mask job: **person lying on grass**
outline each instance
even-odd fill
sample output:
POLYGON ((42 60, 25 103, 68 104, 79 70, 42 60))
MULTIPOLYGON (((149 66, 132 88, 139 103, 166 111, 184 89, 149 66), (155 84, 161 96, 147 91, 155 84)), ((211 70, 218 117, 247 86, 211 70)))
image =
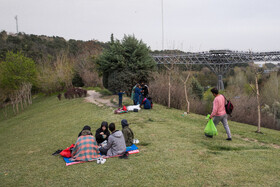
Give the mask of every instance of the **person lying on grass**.
POLYGON ((129 147, 127 146, 132 146, 134 137, 134 133, 133 132, 129 127, 129 125, 126 119, 123 119, 121 122, 122 128, 122 132, 124 136, 126 146, 129 147))
POLYGON ((108 142, 108 138, 110 134, 110 133, 108 129, 108 123, 105 121, 104 120, 101 124, 101 127, 96 130, 96 132, 95 137, 98 144, 98 145, 105 141, 106 139, 108 142))
POLYGON ((91 131, 87 129, 91 129, 90 128, 89 126, 85 126, 81 132, 81 134, 78 138, 72 151, 71 158, 68 160, 73 161, 92 161, 98 159, 100 156, 97 143, 95 139, 92 135, 91 131))
POLYGON ((99 149, 102 155, 110 156, 123 155, 126 151, 126 146, 124 137, 122 132, 118 130, 115 129, 115 124, 113 123, 112 122, 109 126, 109 130, 111 131, 111 135, 109 136, 107 145, 103 146, 99 149))

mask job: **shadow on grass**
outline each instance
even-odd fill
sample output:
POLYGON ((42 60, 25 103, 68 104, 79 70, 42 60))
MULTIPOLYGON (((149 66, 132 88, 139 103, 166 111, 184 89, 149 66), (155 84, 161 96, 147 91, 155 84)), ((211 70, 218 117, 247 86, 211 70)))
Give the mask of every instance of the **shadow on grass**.
POLYGON ((258 145, 250 146, 236 146, 220 145, 213 145, 209 143, 201 143, 205 146, 211 151, 238 151, 253 150, 257 150, 264 149, 262 150, 269 149, 269 147, 265 146, 256 146, 258 145))
POLYGON ((151 144, 152 143, 146 142, 141 142, 138 144, 136 145, 143 146, 147 146, 151 144))
POLYGON ((161 120, 160 118, 160 120, 149 118, 143 122, 150 123, 155 123, 153 122, 160 123, 166 123, 166 121, 165 120, 161 120))
POLYGON ((214 151, 238 151, 249 150, 264 149, 269 149, 268 147, 262 146, 245 147, 244 146, 236 147, 229 146, 215 145, 211 146, 211 145, 209 146, 208 144, 208 149, 214 151))
POLYGON ((208 151, 208 153, 216 155, 221 155, 222 153, 223 152, 215 151, 208 151))

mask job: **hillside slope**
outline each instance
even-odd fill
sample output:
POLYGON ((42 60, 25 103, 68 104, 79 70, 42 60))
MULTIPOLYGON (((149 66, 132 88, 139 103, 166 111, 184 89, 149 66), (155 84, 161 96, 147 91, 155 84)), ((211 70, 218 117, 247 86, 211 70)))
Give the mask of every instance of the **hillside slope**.
POLYGON ((0 119, 0 148, 1 152, 0 161, 0 181, 3 186, 107 186, 244 186, 280 186, 280 161, 279 156, 280 132, 262 128, 263 134, 255 134, 256 127, 233 122, 229 122, 233 137, 233 142, 226 141, 226 134, 221 123, 218 127, 219 135, 211 139, 205 137, 203 131, 207 121, 202 116, 193 114, 182 116, 182 111, 174 109, 168 109, 156 104, 153 110, 142 110, 137 113, 134 112, 120 115, 113 114, 113 108, 99 107, 90 103, 86 103, 83 99, 63 100, 59 102, 55 96, 47 98, 35 98, 34 104, 20 114, 9 119, 0 119), (63 159, 59 156, 51 156, 58 149, 64 149, 76 141, 78 134, 84 125, 90 125, 94 131, 99 127, 102 121, 115 122, 118 130, 121 128, 120 119, 127 119, 135 135, 140 141, 140 153, 130 156, 128 160, 115 158, 108 159, 104 165, 98 165, 94 162, 79 164, 66 167, 63 159))

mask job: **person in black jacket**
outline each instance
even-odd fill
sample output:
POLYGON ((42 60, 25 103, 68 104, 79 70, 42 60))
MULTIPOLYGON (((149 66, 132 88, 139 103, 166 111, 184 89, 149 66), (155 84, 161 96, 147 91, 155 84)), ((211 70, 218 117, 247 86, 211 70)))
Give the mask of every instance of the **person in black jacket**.
MULTIPOLYGON (((86 130, 91 131, 91 129, 91 127, 87 125, 85 126, 84 126, 82 130, 78 135, 79 138, 81 136, 83 131, 86 130)), ((92 133, 90 131, 90 135, 92 135, 92 133)))
POLYGON ((142 90, 142 92, 143 98, 147 98, 149 93, 149 89, 147 85, 142 82, 141 84, 142 90))
POLYGON ((101 124, 101 127, 96 130, 96 132, 95 137, 98 144, 102 143, 103 141, 108 140, 108 138, 110 134, 109 130, 108 129, 108 123, 105 121, 104 120, 101 124))

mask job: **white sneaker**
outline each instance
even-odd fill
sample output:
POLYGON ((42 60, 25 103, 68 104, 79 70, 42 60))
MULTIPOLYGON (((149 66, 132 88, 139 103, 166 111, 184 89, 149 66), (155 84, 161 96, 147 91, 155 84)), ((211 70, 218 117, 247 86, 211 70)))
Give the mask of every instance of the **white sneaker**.
POLYGON ((102 158, 101 159, 100 164, 104 164, 106 161, 106 159, 102 158))
POLYGON ((140 143, 139 142, 139 140, 137 139, 133 139, 133 143, 136 144, 140 143))
POLYGON ((98 158, 97 160, 97 164, 101 164, 101 159, 103 158, 98 158))

